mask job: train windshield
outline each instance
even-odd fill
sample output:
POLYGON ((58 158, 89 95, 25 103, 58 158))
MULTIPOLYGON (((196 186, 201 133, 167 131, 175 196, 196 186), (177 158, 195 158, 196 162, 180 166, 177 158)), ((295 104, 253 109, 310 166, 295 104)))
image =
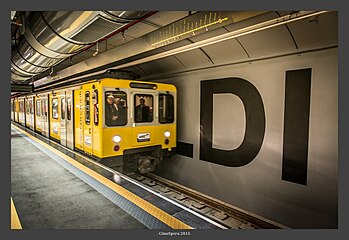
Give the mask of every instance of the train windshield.
POLYGON ((122 126, 127 124, 127 100, 126 93, 122 91, 106 91, 105 94, 105 122, 106 126, 122 126))
POLYGON ((162 123, 173 123, 174 121, 174 99, 172 95, 170 94, 159 94, 159 122, 162 123))
POLYGON ((153 96, 148 94, 136 94, 134 97, 135 109, 134 114, 135 114, 134 118, 136 123, 148 122, 152 122, 153 120, 153 96))

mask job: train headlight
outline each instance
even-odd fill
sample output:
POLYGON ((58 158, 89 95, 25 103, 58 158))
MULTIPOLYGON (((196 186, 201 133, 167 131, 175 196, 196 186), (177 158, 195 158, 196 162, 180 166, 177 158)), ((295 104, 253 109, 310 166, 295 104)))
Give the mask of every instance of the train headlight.
POLYGON ((121 137, 118 135, 116 135, 112 138, 113 142, 118 143, 121 141, 121 137))
POLYGON ((169 138, 171 134, 170 131, 165 131, 164 134, 164 136, 168 138, 168 136, 169 138))

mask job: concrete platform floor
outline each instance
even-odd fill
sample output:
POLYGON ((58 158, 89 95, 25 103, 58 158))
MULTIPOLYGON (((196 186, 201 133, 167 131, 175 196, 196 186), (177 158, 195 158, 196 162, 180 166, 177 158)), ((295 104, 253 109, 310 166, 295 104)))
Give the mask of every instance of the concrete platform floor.
POLYGON ((99 193, 94 189, 83 181, 54 161, 46 154, 25 139, 11 128, 11 195, 15 204, 23 229, 145 229, 145 226, 99 193))

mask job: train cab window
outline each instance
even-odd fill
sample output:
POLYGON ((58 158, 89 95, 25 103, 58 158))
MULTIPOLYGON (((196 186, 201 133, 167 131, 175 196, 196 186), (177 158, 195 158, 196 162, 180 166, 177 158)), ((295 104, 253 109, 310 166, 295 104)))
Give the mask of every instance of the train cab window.
POLYGON ((53 98, 52 101, 52 118, 54 119, 58 119, 58 98, 53 98))
POLYGON ((86 91, 85 96, 85 122, 88 126, 90 123, 90 92, 88 91, 86 91))
POLYGON ((122 126, 127 124, 127 96, 125 92, 121 91, 106 91, 105 94, 105 122, 106 126, 122 126))
POLYGON ((41 100, 36 100, 36 116, 41 116, 41 100))
POLYGON ((92 101, 93 107, 94 111, 93 109, 94 123, 96 125, 98 125, 99 110, 98 107, 98 90, 94 90, 92 94, 92 101))
POLYGON ((65 105, 64 107, 65 103, 65 98, 62 98, 61 101, 61 119, 65 119, 65 105))
POLYGON ((134 112, 135 116, 134 117, 136 123, 148 122, 152 122, 153 120, 153 96, 148 94, 136 94, 134 97, 135 111, 134 112))
POLYGON ((71 120, 71 99, 69 98, 67 98, 67 120, 71 120))
POLYGON ((162 123, 173 123, 174 121, 174 99, 172 95, 170 94, 159 94, 159 122, 162 123))

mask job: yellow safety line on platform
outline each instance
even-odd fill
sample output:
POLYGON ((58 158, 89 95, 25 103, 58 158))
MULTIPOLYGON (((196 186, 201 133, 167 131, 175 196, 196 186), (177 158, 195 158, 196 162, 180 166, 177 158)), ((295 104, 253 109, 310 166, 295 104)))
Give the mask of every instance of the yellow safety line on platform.
POLYGON ((35 141, 44 146, 48 149, 64 159, 68 162, 103 184, 113 190, 150 214, 167 225, 174 229, 193 229, 192 227, 184 223, 170 215, 164 211, 160 209, 146 201, 129 191, 87 167, 68 156, 55 149, 44 142, 32 136, 26 132, 14 125, 11 125, 35 141))
POLYGON ((11 198, 11 229, 21 230, 22 228, 17 212, 14 204, 13 201, 12 196, 11 198))

